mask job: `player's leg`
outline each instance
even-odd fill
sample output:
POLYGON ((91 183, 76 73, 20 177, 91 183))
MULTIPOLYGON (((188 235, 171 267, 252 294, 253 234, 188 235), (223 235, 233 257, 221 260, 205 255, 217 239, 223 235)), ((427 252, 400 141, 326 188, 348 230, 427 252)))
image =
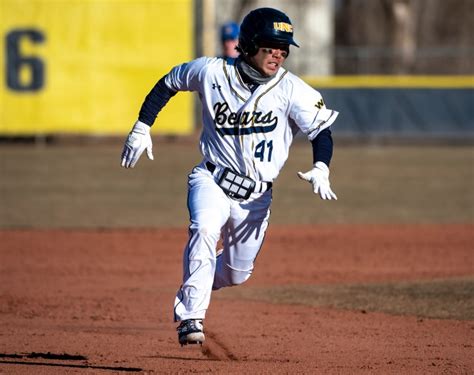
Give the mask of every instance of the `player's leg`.
MULTIPOLYGON (((230 212, 230 200, 222 191, 208 171, 200 168, 195 168, 189 178, 188 207, 190 216, 189 239, 184 251, 183 262, 183 282, 176 296, 174 309, 175 321, 181 321, 185 326, 187 320, 195 320, 196 326, 202 323, 210 301, 216 261, 215 254, 216 245, 220 235, 222 227, 227 220, 230 212)), ((183 332, 190 332, 192 327, 183 327, 183 332)))
POLYGON ((268 221, 270 213, 271 195, 271 191, 268 191, 255 200, 244 202, 233 202, 231 210, 231 217, 223 229, 224 250, 217 258, 216 269, 213 286, 214 290, 224 287, 241 284, 249 278, 254 268, 254 262, 261 248, 268 225, 268 221))

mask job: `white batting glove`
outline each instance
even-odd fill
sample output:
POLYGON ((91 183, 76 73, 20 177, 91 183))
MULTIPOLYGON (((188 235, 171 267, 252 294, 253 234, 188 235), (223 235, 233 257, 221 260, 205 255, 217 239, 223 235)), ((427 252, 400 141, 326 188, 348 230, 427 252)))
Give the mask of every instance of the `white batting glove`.
POLYGON ((150 126, 140 121, 136 121, 125 142, 122 153, 122 157, 121 166, 127 168, 133 168, 142 154, 145 149, 148 157, 151 161, 154 159, 152 151, 152 141, 150 133, 150 126))
POLYGON ((305 173, 299 172, 298 173, 299 178, 309 182, 313 185, 313 192, 320 195, 321 199, 328 200, 334 199, 337 200, 337 197, 330 187, 329 176, 329 168, 324 162, 319 161, 314 164, 313 169, 305 173))

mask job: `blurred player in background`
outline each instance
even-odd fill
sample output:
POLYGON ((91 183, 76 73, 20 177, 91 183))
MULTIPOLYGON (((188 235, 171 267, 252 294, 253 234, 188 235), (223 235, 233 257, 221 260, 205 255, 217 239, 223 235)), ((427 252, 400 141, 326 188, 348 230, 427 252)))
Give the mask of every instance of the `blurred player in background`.
POLYGON ((239 25, 234 22, 227 22, 222 25, 220 31, 221 43, 222 53, 221 57, 225 59, 228 63, 232 63, 234 59, 239 56, 237 49, 239 39, 239 25))
MULTIPOLYGON (((290 146, 297 132, 302 132, 311 141, 313 152, 312 168, 306 173, 299 172, 298 176, 312 185, 313 192, 326 200, 337 199, 329 184, 329 166, 333 150, 330 127, 338 115, 336 111, 327 109, 320 94, 302 80, 282 67, 290 52, 290 45, 299 47, 293 38, 293 26, 287 15, 277 9, 261 8, 249 13, 241 23, 238 48, 239 57, 230 62, 220 57, 204 57, 176 66, 157 83, 145 99, 133 128, 124 145, 121 165, 126 168, 133 168, 145 149, 149 158, 153 159, 150 129, 158 113, 178 91, 197 91, 202 104, 203 127, 200 142, 200 150, 203 156, 202 162, 194 168, 188 177, 189 240, 185 247, 183 259, 183 281, 175 297, 174 318, 178 323, 178 340, 181 345, 201 343, 205 340, 203 323, 213 290, 244 283, 252 275, 255 260, 263 243, 269 220, 273 183, 287 159, 290 146), (222 237, 223 249, 217 249, 218 242, 222 237)), ((236 35, 233 28, 226 35, 236 35)))

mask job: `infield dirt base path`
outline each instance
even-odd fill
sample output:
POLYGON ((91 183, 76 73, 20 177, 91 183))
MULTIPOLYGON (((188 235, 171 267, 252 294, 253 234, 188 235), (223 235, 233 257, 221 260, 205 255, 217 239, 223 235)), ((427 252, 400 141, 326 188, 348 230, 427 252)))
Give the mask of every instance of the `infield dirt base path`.
MULTIPOLYGON (((191 346, 182 348, 178 345, 172 315, 173 296, 180 283, 182 249, 187 239, 187 229, 145 229, 141 230, 0 230, 0 374, 214 373, 231 374, 470 374, 474 372, 474 320, 433 319, 416 316, 393 315, 363 310, 351 311, 301 305, 277 304, 233 298, 224 291, 214 293, 205 324, 207 341, 203 347, 191 346)), ((330 285, 458 278, 474 276, 472 257, 473 225, 373 225, 318 225, 302 227, 270 227, 265 244, 257 260, 254 274, 246 284, 234 288, 269 288, 288 285, 330 285)))

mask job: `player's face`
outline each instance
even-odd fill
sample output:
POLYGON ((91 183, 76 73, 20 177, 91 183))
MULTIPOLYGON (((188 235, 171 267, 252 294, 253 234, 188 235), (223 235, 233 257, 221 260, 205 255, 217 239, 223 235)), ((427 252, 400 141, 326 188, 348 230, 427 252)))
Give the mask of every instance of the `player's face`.
POLYGON ((288 56, 289 52, 289 45, 269 45, 271 44, 260 47, 256 55, 250 57, 250 62, 258 71, 266 76, 271 76, 275 74, 282 65, 285 60, 288 56))

